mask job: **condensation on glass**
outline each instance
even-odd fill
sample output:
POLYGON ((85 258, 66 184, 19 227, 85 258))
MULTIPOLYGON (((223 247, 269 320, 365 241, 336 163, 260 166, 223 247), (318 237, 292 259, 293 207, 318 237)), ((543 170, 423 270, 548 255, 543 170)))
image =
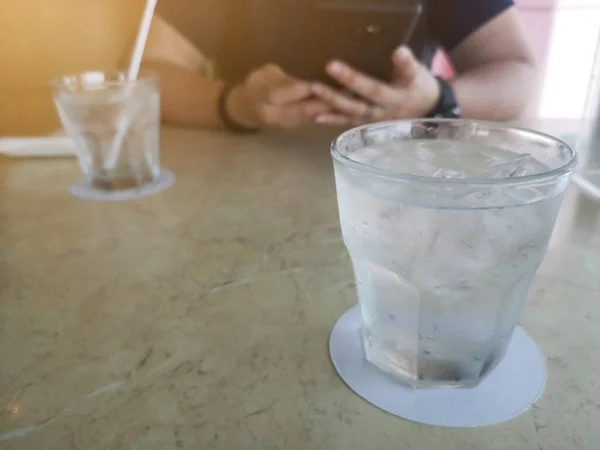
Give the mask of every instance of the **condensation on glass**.
POLYGON ((351 130, 340 136, 332 146, 342 234, 352 261, 363 322, 362 332, 366 359, 377 367, 413 387, 470 387, 478 385, 502 360, 518 320, 537 269, 546 251, 564 194, 577 160, 574 150, 558 139, 528 130, 470 121, 452 120, 415 120, 368 125, 351 130))
POLYGON ((68 135, 74 140, 78 161, 83 173, 84 180, 91 188, 107 191, 123 190, 139 187, 154 182, 160 174, 159 149, 160 115, 160 98, 158 77, 150 72, 142 72, 137 80, 128 80, 124 72, 88 72, 60 77, 52 81, 55 103, 62 123, 68 135))

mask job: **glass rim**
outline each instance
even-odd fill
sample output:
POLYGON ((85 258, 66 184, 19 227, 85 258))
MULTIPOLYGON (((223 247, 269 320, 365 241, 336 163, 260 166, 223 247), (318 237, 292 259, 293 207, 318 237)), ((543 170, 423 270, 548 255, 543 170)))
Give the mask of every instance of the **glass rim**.
POLYGON ((339 162, 362 173, 374 175, 388 179, 392 181, 440 185, 453 185, 457 186, 472 185, 490 186, 497 185, 516 185, 533 183, 557 178, 572 171, 577 164, 578 156, 573 147, 563 140, 549 134, 524 127, 489 121, 462 119, 420 118, 422 119, 404 119, 379 122, 357 126, 345 131, 333 140, 330 147, 330 151, 334 160, 339 162), (402 124, 414 124, 416 123, 432 123, 477 124, 494 130, 512 130, 522 132, 533 138, 540 138, 552 141, 565 147, 572 153, 570 159, 560 166, 541 173, 503 178, 445 178, 396 172, 356 161, 341 152, 338 147, 343 140, 352 134, 375 127, 390 126, 402 124))
POLYGON ((118 86, 134 86, 152 82, 159 79, 158 73, 150 69, 140 69, 138 76, 135 80, 131 80, 127 79, 127 70, 123 69, 113 69, 109 70, 90 70, 65 74, 54 77, 48 83, 52 88, 60 89, 69 85, 65 82, 70 79, 81 82, 86 75, 101 75, 105 78, 108 76, 122 75, 122 79, 114 79, 99 81, 98 83, 94 83, 95 85, 111 87, 118 86))

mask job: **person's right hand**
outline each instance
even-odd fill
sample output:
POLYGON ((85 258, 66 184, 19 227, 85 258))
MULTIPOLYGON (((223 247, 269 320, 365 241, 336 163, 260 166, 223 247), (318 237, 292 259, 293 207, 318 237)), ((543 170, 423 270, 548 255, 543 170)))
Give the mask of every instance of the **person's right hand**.
POLYGON ((315 119, 320 115, 330 113, 330 107, 323 101, 315 98, 310 83, 299 80, 287 74, 278 66, 269 64, 251 73, 243 83, 232 90, 227 103, 228 112, 232 119, 244 126, 252 128, 268 127, 273 128, 294 128, 314 123, 315 119))

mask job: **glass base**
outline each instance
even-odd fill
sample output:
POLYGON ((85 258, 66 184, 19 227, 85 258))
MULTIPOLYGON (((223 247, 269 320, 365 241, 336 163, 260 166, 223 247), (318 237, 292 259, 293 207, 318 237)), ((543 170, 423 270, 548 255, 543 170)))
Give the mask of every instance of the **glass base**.
POLYGON ((395 348, 393 344, 387 345, 375 342, 364 328, 361 333, 366 360, 372 364, 381 371, 403 383, 413 388, 472 388, 478 386, 494 369, 504 358, 506 345, 502 345, 501 349, 494 351, 483 360, 479 357, 470 355, 459 358, 435 357, 435 352, 425 351, 418 358, 415 353, 403 352, 395 348))
POLYGON ((160 174, 160 170, 156 174, 146 171, 134 174, 128 174, 125 176, 119 177, 96 175, 86 177, 86 183, 93 189, 108 192, 120 191, 132 189, 138 189, 155 182, 158 178, 160 174))
POLYGON ((169 170, 162 169, 159 176, 151 183, 146 184, 142 186, 128 189, 111 190, 99 189, 93 187, 85 180, 75 183, 69 187, 69 192, 75 197, 83 200, 100 201, 122 201, 135 200, 143 197, 161 192, 166 190, 174 184, 175 180, 175 175, 169 170))
POLYGON ((544 355, 529 335, 520 327, 516 328, 504 357, 495 369, 477 386, 470 389, 415 389, 384 373, 365 360, 361 335, 362 320, 359 308, 355 307, 342 315, 333 328, 329 342, 329 349, 332 362, 338 374, 353 392, 371 404, 397 417, 428 425, 450 427, 474 427, 492 425, 514 418, 529 408, 540 396, 544 388, 547 372, 544 355))

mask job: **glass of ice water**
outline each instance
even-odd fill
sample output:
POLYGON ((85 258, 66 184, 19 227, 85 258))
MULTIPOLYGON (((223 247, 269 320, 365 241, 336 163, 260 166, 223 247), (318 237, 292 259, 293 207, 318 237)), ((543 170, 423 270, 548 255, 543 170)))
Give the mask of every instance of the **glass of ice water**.
POLYGON ((67 133, 75 142, 78 161, 84 176, 84 180, 91 188, 109 191, 136 188, 152 182, 160 175, 159 149, 160 101, 158 77, 151 73, 141 73, 137 80, 128 81, 125 72, 87 72, 74 75, 63 76, 52 81, 55 103, 63 125, 67 133))
POLYGON ((348 131, 335 140, 332 146, 342 233, 352 260, 363 323, 363 340, 367 360, 377 367, 413 387, 474 387, 503 359, 537 269, 545 253, 570 176, 576 164, 576 154, 567 144, 552 137, 531 131, 495 124, 458 120, 413 120, 368 125, 348 131))

